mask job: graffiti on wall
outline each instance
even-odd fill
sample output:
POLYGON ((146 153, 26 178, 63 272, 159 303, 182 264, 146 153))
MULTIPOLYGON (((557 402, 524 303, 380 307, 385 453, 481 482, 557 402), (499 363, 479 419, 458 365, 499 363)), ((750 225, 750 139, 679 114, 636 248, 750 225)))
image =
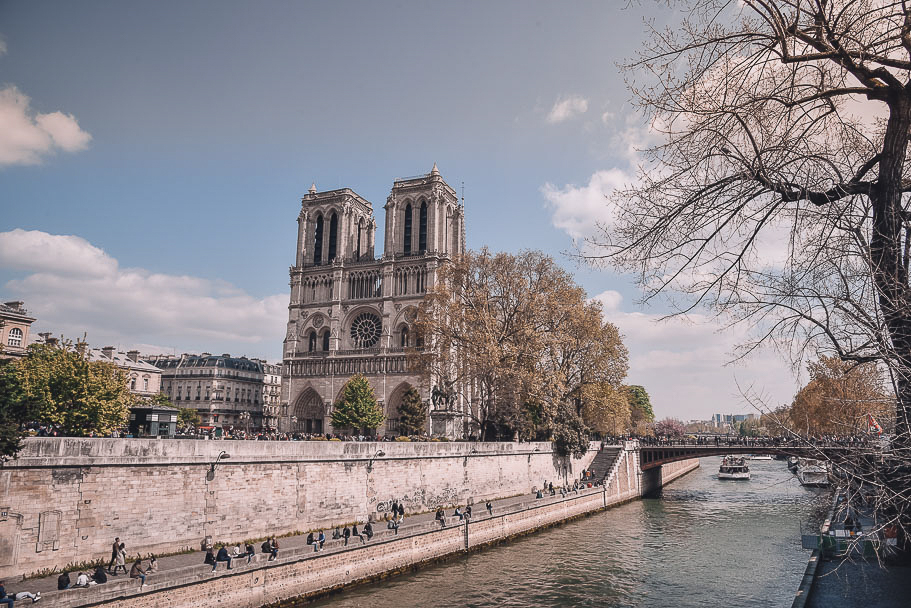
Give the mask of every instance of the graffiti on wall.
POLYGON ((396 498, 378 502, 376 508, 377 513, 384 513, 390 511, 394 501, 404 505, 407 511, 417 511, 454 503, 458 502, 460 496, 468 493, 468 488, 457 489, 450 487, 441 489, 438 493, 423 488, 396 498))

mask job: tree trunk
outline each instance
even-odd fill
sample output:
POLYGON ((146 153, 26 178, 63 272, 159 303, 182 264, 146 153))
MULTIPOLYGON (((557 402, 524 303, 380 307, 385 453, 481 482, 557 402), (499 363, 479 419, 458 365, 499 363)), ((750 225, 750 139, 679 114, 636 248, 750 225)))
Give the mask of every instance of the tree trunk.
POLYGON ((893 371, 896 375, 896 441, 903 447, 911 445, 909 434, 909 410, 911 406, 911 298, 909 298, 908 271, 903 262, 902 241, 902 178, 911 124, 911 96, 903 92, 889 100, 890 115, 887 125, 879 167, 879 181, 871 197, 873 205, 873 231, 871 239, 871 254, 874 278, 880 305, 893 349, 893 371))

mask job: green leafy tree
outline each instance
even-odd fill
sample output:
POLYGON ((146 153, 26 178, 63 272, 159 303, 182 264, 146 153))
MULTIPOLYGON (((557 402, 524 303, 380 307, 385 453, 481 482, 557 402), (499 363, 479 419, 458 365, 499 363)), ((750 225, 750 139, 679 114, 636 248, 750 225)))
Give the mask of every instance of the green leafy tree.
POLYGON ((340 401, 336 403, 331 418, 334 428, 375 429, 383 423, 385 417, 366 378, 362 375, 356 374, 349 379, 343 390, 343 395, 340 401))
POLYGON ((417 390, 413 387, 408 389, 404 395, 401 403, 398 408, 400 416, 400 431, 402 435, 420 435, 426 433, 427 415, 427 406, 421 399, 417 390))
POLYGON ((655 418, 649 396, 644 387, 637 385, 630 385, 625 387, 627 400, 630 407, 630 428, 635 431, 643 434, 648 425, 653 422, 655 418))
POLYGON ((21 439, 24 435, 23 428, 24 424, 37 418, 37 400, 31 399, 26 399, 16 375, 16 370, 14 362, 10 360, 0 360, 0 458, 15 457, 21 445, 21 439))
POLYGON ((129 407, 134 401, 127 387, 127 374, 113 363, 101 361, 89 361, 85 354, 87 346, 84 342, 61 341, 59 345, 37 344, 30 346, 27 356, 12 364, 10 381, 15 384, 11 402, 6 407, 21 408, 32 416, 34 421, 57 426, 65 435, 86 436, 92 433, 106 434, 126 423, 129 407))
POLYGON ((191 426, 195 427, 199 425, 200 419, 198 411, 192 408, 180 408, 178 415, 178 422, 181 427, 191 426))

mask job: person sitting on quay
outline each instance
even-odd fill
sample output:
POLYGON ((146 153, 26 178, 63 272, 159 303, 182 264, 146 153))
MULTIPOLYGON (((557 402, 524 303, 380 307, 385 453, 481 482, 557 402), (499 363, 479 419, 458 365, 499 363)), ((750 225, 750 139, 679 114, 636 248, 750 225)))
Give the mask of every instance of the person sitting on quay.
POLYGON ((367 521, 364 526, 363 531, 368 541, 372 539, 374 533, 372 525, 370 521, 367 521))
POLYGON ((341 539, 342 536, 339 527, 336 527, 333 532, 332 537, 333 540, 337 540, 341 539))
POLYGON ((277 559, 279 548, 279 544, 275 537, 271 537, 269 541, 270 552, 270 556, 269 561, 273 561, 273 560, 277 559))
POLYGON ((321 528, 318 533, 317 540, 318 546, 319 544, 319 549, 322 550, 326 541, 326 538, 323 530, 321 528))
POLYGON ((0 604, 4 604, 10 607, 14 607, 14 598, 7 595, 4 585, 4 581, 0 581, 0 604))
POLYGON ((535 498, 537 499, 541 499, 543 498, 543 494, 541 490, 539 488, 536 492, 535 498))
POLYGON ((351 535, 351 531, 347 525, 346 525, 343 531, 344 545, 345 546, 349 545, 348 544, 349 539, 351 535))
POLYGON ((445 528, 445 514, 441 505, 437 510, 435 518, 440 524, 441 528, 445 528))
POLYGON ((245 547, 245 551, 247 558, 247 563, 250 563, 255 554, 255 550, 252 544, 247 543, 245 547))
POLYGON ((357 527, 356 522, 352 525, 352 536, 358 537, 361 540, 362 544, 365 544, 365 540, 361 533, 359 532, 357 527))
POLYGON ((71 580, 68 572, 64 571, 58 576, 57 583, 57 590, 64 590, 70 588, 71 584, 71 580))
POLYGON ((79 572, 76 580, 75 587, 88 587, 91 581, 87 573, 83 572, 79 572))
POLYGON ((227 568, 228 570, 232 569, 232 557, 227 551, 226 547, 223 546, 218 550, 212 570, 213 572, 216 570, 218 562, 227 562, 227 568))
POLYGON ((458 517, 460 521, 465 519, 459 506, 456 506, 455 510, 454 511, 454 517, 458 517))
POLYGON ((309 545, 313 545, 314 543, 314 536, 313 532, 309 532, 306 538, 306 544, 309 545))
POLYGON ((148 574, 152 574, 158 572, 158 563, 154 555, 149 555, 149 564, 145 571, 147 575, 148 574))
POLYGON ((103 566, 99 564, 96 568, 92 576, 92 578, 96 584, 103 584, 107 582, 107 575, 103 566))
POLYGON ((146 578, 146 572, 142 567, 142 563, 141 559, 136 559, 132 565, 128 576, 132 579, 140 579, 140 590, 143 589, 146 578))
POLYGON ((214 550, 212 547, 208 547, 204 559, 204 563, 207 564, 212 565, 214 571, 216 563, 214 550))

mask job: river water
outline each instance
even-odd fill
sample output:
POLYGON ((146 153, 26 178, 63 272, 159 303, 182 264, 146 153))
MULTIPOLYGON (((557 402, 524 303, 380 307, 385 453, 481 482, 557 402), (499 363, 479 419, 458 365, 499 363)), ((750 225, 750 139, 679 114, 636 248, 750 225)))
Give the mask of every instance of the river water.
POLYGON ((700 468, 667 486, 660 497, 637 501, 410 574, 335 594, 312 605, 330 608, 430 606, 500 606, 539 608, 543 606, 740 607, 790 607, 810 554, 800 546, 800 527, 817 515, 825 501, 819 491, 801 487, 782 461, 751 461, 751 481, 721 481, 716 478, 721 458, 702 458, 700 468))

